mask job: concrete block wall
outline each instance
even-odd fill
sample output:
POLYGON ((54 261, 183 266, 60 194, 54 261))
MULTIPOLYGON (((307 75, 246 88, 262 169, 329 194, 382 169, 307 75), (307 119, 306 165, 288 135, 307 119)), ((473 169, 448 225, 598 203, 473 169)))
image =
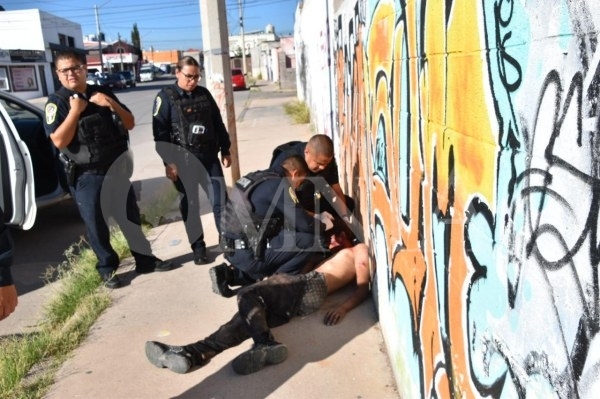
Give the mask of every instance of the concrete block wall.
POLYGON ((377 300, 382 331, 402 398, 536 397, 590 398, 600 391, 600 307, 599 262, 600 154, 598 97, 600 77, 597 27, 600 23, 600 2, 593 0, 472 0, 450 1, 414 0, 303 0, 297 5, 295 35, 299 98, 309 104, 315 129, 334 138, 344 190, 354 197, 377 270, 377 300))

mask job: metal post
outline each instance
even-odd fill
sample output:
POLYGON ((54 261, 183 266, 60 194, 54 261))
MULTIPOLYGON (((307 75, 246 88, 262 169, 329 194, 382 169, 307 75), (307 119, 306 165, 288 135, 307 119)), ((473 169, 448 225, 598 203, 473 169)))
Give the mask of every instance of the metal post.
POLYGON ((230 150, 232 159, 231 174, 233 181, 237 181, 240 177, 240 173, 238 153, 234 103, 231 79, 231 68, 229 56, 229 49, 225 0, 199 0, 200 4, 203 49, 205 65, 206 85, 218 104, 230 136, 231 146, 230 150))
POLYGON ((122 73, 123 69, 123 47, 121 41, 120 33, 118 33, 119 48, 120 58, 120 70, 122 73))
POLYGON ((96 26, 97 30, 98 48, 99 55, 100 71, 102 75, 104 72, 103 64, 102 49, 102 43, 100 35, 100 29, 98 13, 98 8, 96 4, 94 7, 95 8, 96 26))
POLYGON ((243 0, 239 0, 239 14, 240 30, 242 46, 242 70, 244 74, 245 76, 246 74, 246 55, 245 40, 244 36, 243 17, 243 0))

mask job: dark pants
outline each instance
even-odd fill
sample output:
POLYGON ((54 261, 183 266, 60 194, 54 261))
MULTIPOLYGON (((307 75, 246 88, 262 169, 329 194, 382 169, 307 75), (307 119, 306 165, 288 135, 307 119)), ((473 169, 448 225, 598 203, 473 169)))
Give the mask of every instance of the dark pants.
POLYGON ((110 233, 107 221, 109 217, 113 217, 119 226, 127 241, 137 266, 147 265, 157 260, 152 254, 151 247, 141 228, 140 212, 130 180, 126 177, 84 173, 77 178, 74 186, 70 187, 72 195, 76 202, 81 216, 85 224, 90 247, 91 247, 98 259, 96 267, 100 274, 111 273, 119 267, 119 257, 110 244, 110 233))
POLYGON ((298 314, 299 307, 307 284, 306 275, 296 275, 278 274, 269 278, 243 288, 237 293, 238 311, 229 322, 221 326, 218 330, 201 341, 185 346, 188 351, 194 354, 203 354, 205 360, 229 348, 239 345, 247 339, 252 338, 256 344, 267 343, 274 340, 270 329, 287 323, 298 314))
POLYGON ((212 206, 216 226, 219 234, 221 230, 221 216, 227 200, 226 187, 224 179, 222 167, 218 159, 211 161, 200 161, 201 166, 195 162, 189 166, 194 167, 178 167, 178 173, 180 178, 174 182, 174 186, 179 192, 183 194, 179 206, 185 226, 187 235, 192 248, 205 247, 203 229, 201 219, 200 199, 198 187, 200 187, 206 192, 212 206))
POLYGON ((254 253, 251 249, 236 250, 232 253, 226 254, 226 258, 232 265, 235 268, 242 272, 242 276, 250 280, 256 281, 277 273, 281 273, 296 274, 302 271, 305 266, 310 263, 314 263, 319 258, 323 258, 323 252, 314 234, 310 233, 305 233, 287 230, 282 230, 279 234, 272 238, 269 243, 269 247, 265 249, 263 260, 255 260, 254 253))

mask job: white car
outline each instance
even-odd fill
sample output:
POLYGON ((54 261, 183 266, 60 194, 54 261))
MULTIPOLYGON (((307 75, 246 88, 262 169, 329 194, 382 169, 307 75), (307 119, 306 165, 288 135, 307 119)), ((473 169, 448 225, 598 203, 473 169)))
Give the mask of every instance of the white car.
POLYGON ((58 152, 46 135, 44 129, 43 121, 44 115, 41 109, 29 103, 0 90, 0 132, 1 136, 0 151, 0 171, 2 182, 2 195, 0 199, 0 205, 4 211, 4 224, 26 229, 31 228, 34 224, 37 212, 37 208, 49 205, 70 197, 62 165, 58 159, 58 152))
POLYGON ((147 82, 152 81, 155 79, 155 75, 154 71, 152 67, 142 67, 139 72, 140 83, 141 82, 147 82))

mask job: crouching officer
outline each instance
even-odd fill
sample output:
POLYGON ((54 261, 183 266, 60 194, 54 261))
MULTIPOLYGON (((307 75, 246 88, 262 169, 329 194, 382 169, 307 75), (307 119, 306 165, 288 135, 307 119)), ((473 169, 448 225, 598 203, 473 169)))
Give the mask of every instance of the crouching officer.
POLYGON ((230 148, 230 139, 216 102, 208 90, 198 84, 200 77, 200 68, 198 62, 192 57, 186 56, 181 59, 176 68, 176 82, 162 89, 155 98, 153 114, 153 133, 157 151, 165 164, 166 177, 171 180, 178 191, 183 194, 180 204, 180 209, 185 225, 186 231, 193 253, 195 264, 209 263, 200 215, 199 192, 200 186, 208 196, 212 205, 217 231, 221 231, 221 214, 227 199, 225 183, 221 164, 226 168, 231 165, 230 148))
POLYGON ((247 285, 276 273, 297 274, 305 268, 323 259, 324 251, 319 238, 325 227, 301 207, 295 194, 295 190, 309 172, 306 163, 301 156, 292 156, 285 159, 280 165, 269 170, 251 173, 238 180, 232 189, 225 211, 221 246, 230 265, 224 264, 210 268, 210 274, 214 292, 228 298, 235 293, 230 287, 247 285))
POLYGON ((141 273, 172 270, 173 266, 168 262, 164 262, 153 256, 150 244, 142 232, 139 208, 129 179, 132 171, 126 155, 128 148, 128 129, 134 128, 134 117, 109 89, 94 85, 87 86, 85 59, 78 53, 68 50, 57 54, 55 61, 57 74, 62 86, 57 92, 50 95, 45 106, 45 131, 53 143, 61 152, 60 157, 64 164, 70 190, 85 224, 90 245, 99 260, 96 267, 107 288, 117 288, 122 285, 115 272, 119 265, 119 257, 110 244, 110 232, 106 220, 110 215, 117 221, 127 241, 136 263, 136 272, 141 273), (126 203, 115 201, 123 199, 126 192, 126 203))
POLYGON ((351 216, 354 206, 354 199, 344 194, 339 182, 338 166, 334 154, 333 142, 329 137, 323 134, 315 134, 306 142, 294 141, 283 144, 274 149, 270 166, 278 165, 282 160, 291 155, 299 155, 304 157, 309 169, 309 176, 298 189, 296 193, 302 206, 311 213, 327 212, 335 217, 342 217, 347 223, 351 223, 351 216))

